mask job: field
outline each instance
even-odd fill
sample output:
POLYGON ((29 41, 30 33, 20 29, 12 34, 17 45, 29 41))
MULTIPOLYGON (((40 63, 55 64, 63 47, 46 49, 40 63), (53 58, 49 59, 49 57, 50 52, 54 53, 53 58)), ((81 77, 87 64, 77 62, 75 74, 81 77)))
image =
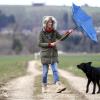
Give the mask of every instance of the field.
MULTIPOLYGON (((10 79, 20 76, 25 74, 26 72, 27 61, 32 60, 33 58, 32 54, 31 56, 0 56, 0 82, 4 82, 9 80, 10 79)), ((71 72, 76 75, 83 76, 84 76, 83 72, 79 70, 76 66, 78 64, 82 62, 87 62, 92 61, 94 66, 99 67, 100 65, 100 54, 69 54, 67 55, 68 54, 59 56, 59 68, 70 71, 71 72)))
POLYGON ((59 70, 60 77, 61 81, 67 88, 63 93, 59 94, 55 93, 54 90, 56 91, 56 87, 53 83, 52 75, 49 75, 48 80, 48 88, 49 92, 45 95, 41 93, 41 71, 42 70, 38 69, 40 66, 33 61, 30 61, 28 64, 25 63, 34 58, 31 54, 31 56, 1 56, 0 59, 0 86, 1 92, 0 90, 1 95, 0 100, 3 100, 4 97, 2 96, 4 92, 3 91, 5 91, 6 95, 9 100, 14 100, 11 98, 15 98, 18 97, 18 99, 23 100, 21 99, 26 100, 26 97, 30 97, 29 98, 28 100, 33 100, 31 99, 39 100, 44 98, 46 100, 52 100, 53 98, 56 100, 58 100, 58 98, 62 98, 59 100, 63 100, 67 98, 69 100, 87 100, 86 98, 90 98, 88 100, 100 100, 100 99, 99 95, 95 95, 95 97, 92 97, 92 95, 84 94, 85 92, 85 87, 86 79, 84 78, 78 77, 71 74, 69 75, 67 71, 64 71, 67 70, 71 72, 76 75, 82 76, 85 74, 78 69, 77 69, 76 65, 82 62, 85 62, 92 61, 93 63, 96 67, 100 65, 100 54, 64 54, 66 55, 61 55, 59 56, 60 64, 59 62, 59 67, 64 70, 59 70), (7 86, 6 84, 4 89, 4 90, 3 90, 2 87, 3 86, 1 83, 7 82, 7 86), (7 90, 6 91, 5 89, 9 89, 7 90), (21 76, 22 77, 20 77, 17 76, 21 76), (13 78, 14 80, 11 80, 13 78), (28 68, 27 70, 25 69, 28 68), (11 81, 9 81, 10 79, 11 81), (78 81, 78 85, 77 83, 78 81), (26 66, 27 65, 27 68, 26 66), (10 99, 9 98, 10 96, 10 99))
POLYGON ((23 75, 25 74, 26 70, 27 66, 26 68, 26 63, 28 60, 32 60, 33 58, 33 56, 0 56, 0 82, 5 82, 12 78, 14 78, 18 76, 23 75))
POLYGON ((84 75, 83 72, 80 71, 76 66, 76 65, 81 63, 82 62, 91 62, 89 61, 93 62, 92 65, 98 67, 100 67, 100 54, 67 54, 69 55, 59 56, 59 68, 61 68, 69 71, 76 75, 83 76, 84 75))

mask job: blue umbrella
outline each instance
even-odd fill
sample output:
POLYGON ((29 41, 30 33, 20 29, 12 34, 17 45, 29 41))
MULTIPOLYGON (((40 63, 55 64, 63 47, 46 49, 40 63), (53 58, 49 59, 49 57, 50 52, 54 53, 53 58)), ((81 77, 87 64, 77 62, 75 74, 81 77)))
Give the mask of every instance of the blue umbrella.
POLYGON ((80 7, 81 6, 76 6, 74 3, 72 9, 72 13, 73 15, 72 16, 74 21, 75 21, 76 26, 82 31, 83 31, 83 34, 84 32, 86 36, 87 36, 92 40, 96 42, 97 42, 96 30, 94 29, 92 21, 92 18, 83 11, 80 7))

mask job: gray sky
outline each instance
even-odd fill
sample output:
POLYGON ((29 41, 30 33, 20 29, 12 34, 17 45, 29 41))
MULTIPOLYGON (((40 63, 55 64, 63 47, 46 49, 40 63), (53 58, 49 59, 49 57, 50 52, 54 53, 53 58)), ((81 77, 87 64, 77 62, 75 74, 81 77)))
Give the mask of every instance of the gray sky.
POLYGON ((41 3, 39 2, 46 3, 48 5, 72 5, 72 3, 74 3, 78 5, 82 5, 86 3, 91 6, 95 6, 100 7, 100 0, 0 0, 0 4, 3 5, 1 4, 7 5, 5 4, 10 5, 30 5, 34 2, 35 3, 41 3))

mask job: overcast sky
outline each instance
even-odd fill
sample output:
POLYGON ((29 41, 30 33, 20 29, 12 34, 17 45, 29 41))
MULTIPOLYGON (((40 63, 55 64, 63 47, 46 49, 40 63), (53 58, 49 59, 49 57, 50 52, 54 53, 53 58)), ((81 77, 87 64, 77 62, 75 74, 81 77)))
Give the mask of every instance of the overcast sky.
POLYGON ((42 3, 40 2, 45 3, 48 5, 72 5, 72 3, 74 3, 78 5, 82 5, 87 3, 88 5, 92 6, 96 6, 100 7, 100 0, 0 0, 0 5, 3 5, 1 4, 6 5, 30 5, 34 2, 35 3, 42 3))

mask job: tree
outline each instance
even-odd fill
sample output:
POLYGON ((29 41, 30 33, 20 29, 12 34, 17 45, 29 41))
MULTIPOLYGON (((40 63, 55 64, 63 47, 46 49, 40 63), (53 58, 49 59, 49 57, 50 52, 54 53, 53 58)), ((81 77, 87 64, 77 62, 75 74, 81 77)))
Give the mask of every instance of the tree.
POLYGON ((64 13, 63 18, 64 22, 63 29, 65 29, 66 30, 68 26, 68 13, 64 13))
POLYGON ((16 54, 18 54, 22 51, 23 47, 21 41, 19 39, 15 38, 13 39, 12 50, 14 50, 16 54))
POLYGON ((15 23, 16 21, 14 15, 10 15, 9 17, 8 15, 8 22, 11 23, 15 23))
POLYGON ((14 15, 7 16, 3 13, 2 12, 1 10, 0 12, 0 29, 7 26, 16 22, 15 19, 14 15))

